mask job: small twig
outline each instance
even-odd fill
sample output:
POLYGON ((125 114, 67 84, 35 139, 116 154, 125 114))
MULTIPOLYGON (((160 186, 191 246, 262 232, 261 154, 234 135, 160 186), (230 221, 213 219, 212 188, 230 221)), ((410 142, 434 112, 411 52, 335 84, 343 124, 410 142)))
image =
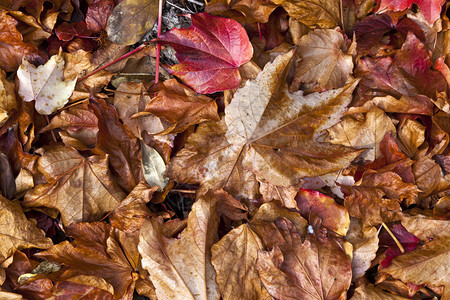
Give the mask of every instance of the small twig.
MULTIPOLYGON (((57 140, 53 129, 51 129, 51 132, 54 142, 57 143, 57 140)), ((48 124, 50 124, 50 121, 48 115, 45 116, 48 124)))
POLYGON ((77 82, 80 82, 95 74, 108 67, 126 58, 143 49, 146 45, 147 44, 141 44, 140 46, 133 50, 125 54, 119 58, 105 65, 104 65, 88 74, 78 79, 77 82))
POLYGON ((259 36, 261 42, 262 44, 263 40, 262 36, 260 23, 258 22, 257 24, 259 36))
POLYGON ((195 13, 190 10, 183 8, 180 7, 172 3, 168 2, 166 3, 180 10, 185 12, 186 13, 192 14, 195 13))
POLYGON ((193 190, 188 190, 176 189, 172 189, 171 192, 177 192, 189 194, 194 194, 197 192, 193 190))
POLYGON ((342 27, 343 32, 345 33, 345 28, 343 14, 343 1, 341 0, 339 1, 340 5, 340 19, 342 27))
POLYGON ((201 6, 202 6, 206 3, 202 3, 198 1, 194 0, 185 0, 187 1, 195 4, 201 6))
MULTIPOLYGON (((160 58, 161 46, 159 42, 157 42, 156 64, 155 75, 155 84, 157 84, 159 80, 159 70, 160 58)), ((159 38, 161 35, 162 18, 163 0, 159 0, 158 9, 158 26, 157 37, 159 38)))
POLYGON ((383 221, 382 225, 392 238, 395 242, 397 246, 401 252, 402 254, 406 252, 405 251, 403 247, 399 241, 393 233, 385 223, 383 221))

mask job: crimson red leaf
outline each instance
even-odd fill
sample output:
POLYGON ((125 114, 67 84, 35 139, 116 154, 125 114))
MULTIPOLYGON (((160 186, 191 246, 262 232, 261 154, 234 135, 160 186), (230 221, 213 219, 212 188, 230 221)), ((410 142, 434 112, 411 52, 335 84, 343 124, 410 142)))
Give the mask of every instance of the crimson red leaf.
POLYGON ((243 27, 237 22, 231 19, 212 16, 206 13, 191 14, 192 26, 186 29, 173 29, 163 34, 158 40, 161 44, 172 46, 177 52, 176 56, 180 63, 176 65, 167 67, 168 72, 180 78, 197 92, 203 94, 237 88, 240 82, 240 78, 238 67, 250 60, 253 54, 253 48, 243 27))
POLYGON ((63 41, 69 41, 73 39, 75 37, 88 37, 92 34, 91 32, 87 27, 85 22, 83 21, 82 21, 70 24, 66 22, 65 22, 58 26, 55 30, 55 32, 59 39, 63 41))
MULTIPOLYGON (((404 248, 405 252, 411 251, 415 249, 420 245, 420 241, 417 237, 410 233, 400 224, 396 224, 390 229, 396 237, 404 248)), ((388 246, 390 248, 386 252, 386 259, 382 260, 380 264, 382 268, 388 267, 391 263, 392 259, 402 254, 402 253, 392 238, 388 233, 384 231, 380 236, 380 245, 388 246)))
POLYGON ((441 7, 445 2, 445 0, 381 0, 379 9, 378 11, 390 10, 397 11, 402 11, 406 9, 410 8, 413 3, 417 4, 428 23, 433 24, 439 17, 441 11, 441 7))

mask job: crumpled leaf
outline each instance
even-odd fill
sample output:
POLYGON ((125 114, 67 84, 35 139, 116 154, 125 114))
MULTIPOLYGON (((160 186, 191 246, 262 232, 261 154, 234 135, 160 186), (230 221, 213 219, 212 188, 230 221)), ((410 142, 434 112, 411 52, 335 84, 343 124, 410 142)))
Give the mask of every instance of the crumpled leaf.
POLYGON ((408 232, 410 232, 423 241, 427 241, 436 238, 450 238, 450 221, 447 219, 439 219, 435 216, 431 214, 430 210, 419 211, 421 210, 412 210, 411 212, 402 214, 401 222, 408 232))
POLYGON ((404 200, 409 204, 416 203, 419 191, 416 185, 403 182, 401 178, 398 174, 392 172, 378 173, 374 170, 370 170, 365 172, 360 180, 351 187, 344 187, 348 193, 344 199, 344 203, 350 215, 359 218, 363 219, 372 226, 382 223, 386 214, 390 211, 401 211, 400 203, 404 200))
POLYGON ((68 102, 69 98, 74 90, 76 82, 76 78, 73 80, 64 81, 63 71, 64 65, 64 60, 60 53, 51 57, 49 61, 42 65, 36 68, 24 58, 17 72, 17 75, 19 79, 19 94, 23 100, 28 102, 35 100, 35 108, 40 114, 49 115, 61 108, 68 102))
POLYGON ((369 226, 360 220, 355 218, 351 218, 350 227, 345 239, 352 244, 353 248, 351 266, 352 264, 352 282, 363 276, 368 269, 370 268, 372 260, 376 257, 376 253, 379 247, 378 245, 379 241, 377 227, 369 226))
POLYGON ((87 10, 86 17, 86 22, 88 29, 95 33, 99 33, 106 28, 107 22, 110 15, 113 11, 115 4, 114 0, 95 0, 90 2, 87 10))
POLYGON ((75 240, 72 242, 64 241, 52 247, 46 251, 41 252, 35 255, 41 258, 67 266, 59 277, 60 280, 70 280, 76 276, 83 275, 94 276, 102 278, 114 288, 114 298, 117 299, 122 297, 126 299, 133 294, 134 287, 134 283, 138 276, 135 272, 138 266, 138 253, 135 249, 137 245, 137 239, 120 232, 116 230, 106 223, 94 222, 96 223, 76 223, 72 224, 66 228, 66 234, 75 240))
MULTIPOLYGON (((392 259, 400 255, 402 255, 403 251, 400 250, 396 242, 392 237, 387 231, 382 231, 379 237, 380 240, 379 245, 381 246, 385 246, 389 248, 385 253, 385 257, 380 263, 379 270, 388 267, 391 263, 392 259)), ((397 239, 404 249, 404 252, 409 252, 417 248, 421 241, 415 236, 409 232, 400 224, 394 224, 390 229, 392 233, 397 239)))
POLYGON ((322 226, 331 231, 333 231, 342 236, 345 236, 350 226, 350 218, 346 208, 336 203, 334 199, 317 191, 300 188, 295 198, 298 208, 303 217, 305 217, 312 226, 316 228, 322 226))
POLYGON ((107 25, 108 39, 113 42, 122 45, 132 45, 139 41, 152 27, 157 19, 158 13, 158 1, 152 0, 124 0, 115 7, 108 19, 107 25))
POLYGON ((169 180, 165 175, 166 169, 166 165, 164 161, 158 152, 153 148, 148 146, 141 141, 142 157, 142 164, 143 174, 146 181, 150 186, 157 186, 159 191, 163 191, 168 184, 169 180))
POLYGON ((0 224, 2 224, 0 231, 0 264, 13 255, 16 250, 31 248, 47 249, 53 245, 52 241, 48 238, 46 238, 44 232, 36 227, 36 222, 32 220, 28 220, 24 214, 20 205, 7 199, 0 195, 0 209, 2 213, 0 215, 0 224))
POLYGON ((418 285, 422 284, 426 284, 434 286, 440 285, 444 285, 446 289, 450 288, 450 268, 449 264, 450 258, 450 239, 435 239, 419 247, 414 250, 398 256, 392 260, 391 266, 381 271, 401 280, 406 283, 410 282, 418 285))
POLYGON ((217 203, 214 196, 210 194, 200 198, 195 202, 189 215, 187 228, 181 233, 179 239, 167 238, 162 233, 162 218, 153 218, 143 223, 140 233, 138 249, 142 257, 142 265, 149 273, 156 289, 157 299, 219 299, 218 288, 215 279, 215 272, 210 262, 211 253, 210 249, 215 237, 219 221, 216 210, 217 203))
POLYGON ((38 185, 26 194, 23 204, 28 207, 35 207, 44 206, 58 209, 61 214, 61 220, 66 226, 74 222, 99 220, 107 213, 113 210, 125 197, 124 193, 114 181, 108 168, 108 157, 102 158, 98 156, 93 156, 86 158, 82 156, 72 147, 57 146, 45 152, 38 162, 38 167, 50 183, 38 185))
POLYGON ((4 124, 14 109, 17 109, 17 104, 14 89, 14 84, 6 79, 6 73, 0 69, 0 127, 4 124))
POLYGON ((274 62, 267 65, 254 81, 248 81, 246 85, 235 93, 233 100, 225 109, 226 128, 222 123, 200 125, 196 133, 190 136, 185 146, 170 163, 168 173, 170 177, 179 182, 201 183, 205 189, 214 188, 222 188, 234 195, 238 194, 244 181, 250 177, 243 170, 249 170, 257 176, 258 180, 281 186, 289 186, 297 184, 301 177, 321 175, 339 170, 348 165, 361 151, 316 141, 322 131, 337 122, 351 99, 351 94, 357 82, 337 90, 303 96, 303 91, 289 94, 285 77, 293 51, 278 57, 274 62))
POLYGON ((324 90, 343 87, 353 70, 353 65, 352 56, 346 53, 346 47, 343 35, 339 31, 328 29, 317 29, 303 36, 297 45, 297 52, 301 59, 296 66, 293 84, 299 87, 302 82, 317 84, 324 90))
POLYGON ((326 140, 333 144, 338 144, 359 149, 368 149, 360 156, 367 160, 374 160, 382 155, 380 148, 380 143, 388 132, 392 131, 395 133, 396 129, 390 118, 385 113, 385 112, 376 106, 373 106, 367 113, 364 120, 354 118, 353 116, 346 116, 337 124, 327 130, 328 134, 326 140))
POLYGON ((113 287, 102 278, 94 276, 78 275, 63 281, 59 281, 55 284, 53 296, 60 298, 66 297, 70 299, 77 299, 79 298, 112 300, 114 292, 113 287))
POLYGON ((173 29, 161 35, 157 40, 159 43, 173 47, 177 52, 176 57, 181 63, 166 68, 169 73, 180 78, 198 93, 204 94, 236 88, 238 87, 241 79, 238 67, 252 59, 253 49, 244 28, 237 22, 231 19, 212 16, 206 13, 198 13, 191 16, 192 26, 186 29, 173 29))
POLYGON ((410 8, 413 3, 417 4, 425 18, 431 25, 439 18, 441 10, 441 6, 445 3, 445 0, 381 0, 379 5, 378 11, 402 11, 410 8))
POLYGON ((220 120, 217 110, 217 103, 212 99, 203 95, 198 95, 191 89, 179 83, 174 78, 160 83, 149 90, 150 93, 155 95, 145 108, 145 112, 148 112, 164 119, 174 124, 169 132, 176 133, 185 131, 190 126, 211 120, 216 121, 220 120))
POLYGON ((408 298, 400 296, 387 292, 382 289, 378 288, 371 284, 367 285, 362 285, 356 288, 353 296, 350 300, 406 300, 410 298, 408 298))
POLYGON ((340 24, 340 6, 338 0, 310 0, 306 1, 302 0, 273 0, 272 2, 283 7, 287 11, 290 16, 307 25, 313 28, 317 25, 321 28, 333 28, 340 24))
POLYGON ((277 227, 283 239, 269 251, 259 251, 258 255, 257 266, 260 278, 271 295, 275 298, 310 299, 338 299, 345 296, 351 282, 351 267, 350 260, 338 243, 330 237, 308 234, 305 240, 302 244, 299 234, 291 222, 283 218, 276 221, 277 227))
POLYGON ((230 10, 238 11, 244 15, 247 22, 250 23, 268 23, 270 14, 278 7, 274 3, 261 0, 213 0, 209 2, 205 8, 206 12, 212 15, 216 15, 229 17, 230 16, 226 13, 230 10))

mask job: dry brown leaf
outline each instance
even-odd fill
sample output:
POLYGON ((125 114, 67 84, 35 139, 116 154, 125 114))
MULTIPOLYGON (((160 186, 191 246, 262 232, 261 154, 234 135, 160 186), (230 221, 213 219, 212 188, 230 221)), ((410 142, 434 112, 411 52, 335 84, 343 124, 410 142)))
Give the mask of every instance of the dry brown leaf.
POLYGON ((367 113, 364 120, 357 119, 351 116, 345 116, 342 121, 329 129, 328 132, 327 141, 333 144, 338 144, 359 149, 368 149, 360 156, 367 160, 374 160, 382 155, 380 149, 380 143, 386 134, 391 131, 395 132, 396 130, 392 120, 386 115, 384 111, 374 105, 367 113))
POLYGON ((369 111, 373 106, 377 106, 387 113, 405 113, 410 114, 433 115, 433 103, 429 99, 425 97, 419 98, 413 97, 409 97, 403 94, 398 100, 392 96, 388 95, 384 97, 376 97, 364 103, 364 106, 350 107, 346 115, 350 115, 358 113, 365 113, 369 111))
POLYGON ((215 278, 215 272, 210 262, 211 253, 210 249, 215 238, 219 220, 216 209, 217 203, 215 198, 211 193, 199 198, 195 202, 189 215, 187 228, 181 233, 178 239, 164 237, 162 230, 162 218, 153 218, 144 222, 140 231, 139 252, 142 257, 142 265, 149 273, 156 290, 158 299, 219 299, 219 293, 215 278))
POLYGON ((401 221, 402 225, 406 228, 407 231, 415 235, 415 236, 423 241, 428 241, 435 238, 450 238, 450 220, 446 219, 439 219, 432 214, 430 210, 422 210, 414 209, 407 213, 403 213, 401 221))
MULTIPOLYGON (((138 276, 135 271, 138 267, 139 255, 137 252, 137 236, 133 237, 117 230, 105 223, 96 222, 94 223, 74 223, 66 228, 66 234, 75 240, 72 242, 65 241, 52 247, 46 251, 36 254, 37 256, 63 265, 69 267, 64 269, 59 279, 73 281, 80 283, 86 280, 75 280, 70 278, 81 275, 94 276, 102 278, 114 288, 114 299, 121 298, 128 299, 132 296, 134 288, 134 283, 138 276)), ((103 284, 100 285, 108 291, 109 289, 103 284)), ((97 281, 96 286, 101 284, 97 281)))
POLYGON ((345 236, 350 226, 350 218, 346 208, 336 203, 334 199, 317 191, 300 188, 295 198, 297 202, 298 209, 302 216, 308 220, 309 224, 316 228, 322 226, 331 231, 333 231, 342 236, 345 236))
POLYGON ((418 196, 422 199, 434 194, 445 191, 450 189, 450 174, 444 174, 442 168, 432 159, 427 155, 419 155, 418 160, 413 164, 412 169, 416 182, 417 187, 423 192, 418 196))
MULTIPOLYGON (((212 99, 203 95, 198 95, 191 89, 180 83, 174 79, 161 82, 150 88, 149 93, 157 95, 145 106, 145 111, 164 119, 173 124, 169 132, 177 133, 185 131, 189 126, 201 123, 207 121, 220 121, 217 111, 217 103, 212 99)), ((162 133, 168 133, 167 131, 162 133)))
POLYGON ((77 299, 78 297, 83 298, 97 300, 112 300, 114 292, 112 285, 107 282, 102 278, 95 276, 78 275, 63 281, 58 281, 55 285, 53 295, 58 298, 62 298, 66 297, 70 299, 77 299))
POLYGON ((298 191, 301 184, 296 185, 287 187, 279 186, 274 185, 269 183, 261 182, 259 190, 265 202, 269 202, 273 200, 277 200, 281 202, 285 207, 297 209, 297 202, 295 201, 295 197, 298 191))
POLYGON ((363 285, 356 288, 353 296, 350 300, 405 300, 410 299, 390 293, 378 288, 371 284, 368 285, 363 285))
POLYGON ((350 227, 345 239, 353 245, 352 258, 352 282, 363 276, 368 269, 370 268, 372 260, 376 257, 376 253, 378 249, 378 244, 379 240, 378 235, 378 231, 375 227, 366 225, 360 220, 355 218, 351 218, 350 227))
POLYGON ((14 84, 6 79, 6 73, 0 69, 0 126, 4 124, 9 117, 12 112, 12 110, 17 109, 17 104, 14 89, 14 84))
POLYGON ((131 192, 112 212, 109 218, 112 226, 125 232, 130 233, 140 229, 144 221, 154 215, 146 205, 152 198, 153 193, 159 188, 155 186, 151 187, 144 182, 140 182, 131 192))
POLYGON ((418 197, 419 189, 413 184, 403 182, 401 178, 398 174, 392 172, 378 173, 374 170, 370 170, 365 172, 360 180, 351 187, 344 187, 349 194, 345 198, 344 204, 350 215, 364 220, 372 226, 382 223, 388 212, 401 210, 400 203, 404 200, 409 205, 416 202, 418 197))
POLYGON ((49 183, 45 184, 40 184, 26 194, 23 204, 27 207, 37 207, 42 206, 59 209, 62 221, 66 226, 74 222, 99 220, 107 213, 111 211, 126 197, 118 185, 113 181, 108 168, 108 157, 102 158, 98 156, 93 156, 86 158, 82 156, 72 147, 57 146, 45 152, 38 162, 38 167, 47 179, 49 183))
POLYGON ((24 214, 20 205, 7 199, 0 195, 0 224, 2 224, 0 227, 0 265, 7 268, 7 265, 4 265, 4 261, 11 257, 16 250, 31 248, 47 249, 53 245, 51 239, 45 237, 45 233, 36 227, 36 222, 33 220, 28 220, 24 214))
POLYGON ((412 157, 417 151, 419 146, 422 145, 425 140, 425 131, 426 127, 422 124, 416 120, 407 119, 405 123, 401 126, 398 132, 398 138, 404 147, 404 151, 407 156, 412 157))
POLYGON ((317 25, 321 28, 333 28, 340 24, 340 6, 338 0, 310 0, 306 1, 302 0, 274 0, 272 2, 283 7, 287 11, 290 16, 307 25, 313 28, 317 25))
POLYGON ((225 109, 225 124, 221 122, 214 124, 209 123, 199 127, 196 133, 190 136, 185 146, 170 163, 168 173, 170 177, 180 182, 201 183, 204 189, 214 189, 223 188, 235 196, 240 193, 243 181, 253 177, 246 170, 252 171, 259 180, 281 186, 289 186, 297 184, 302 177, 321 175, 339 170, 348 165, 361 151, 316 141, 323 131, 337 122, 351 100, 351 94, 357 83, 357 81, 343 88, 322 93, 316 93, 304 96, 302 90, 290 95, 285 79, 293 52, 276 57, 274 63, 269 63, 254 81, 248 81, 246 85, 235 93, 233 100, 225 109))
POLYGON ((282 238, 270 251, 259 251, 258 255, 257 266, 260 277, 266 288, 274 298, 311 299, 337 299, 344 298, 351 282, 351 266, 350 261, 340 245, 333 238, 322 236, 319 232, 316 236, 309 233, 302 244, 301 237, 291 222, 282 218, 275 222, 282 238))
POLYGON ((450 260, 450 240, 447 238, 439 239, 437 238, 414 250, 398 256, 392 260, 391 265, 387 268, 383 269, 382 272, 401 280, 406 283, 410 282, 418 285, 425 284, 433 286, 443 285, 447 291, 450 287, 450 268, 449 264, 450 260))
POLYGON ((343 87, 353 70, 353 65, 352 56, 346 53, 346 47, 343 35, 339 31, 328 29, 317 29, 303 36, 299 41, 297 45, 297 53, 301 59, 296 66, 293 84, 295 86, 294 90, 297 90, 301 83, 307 83, 318 84, 322 90, 326 90, 343 87))

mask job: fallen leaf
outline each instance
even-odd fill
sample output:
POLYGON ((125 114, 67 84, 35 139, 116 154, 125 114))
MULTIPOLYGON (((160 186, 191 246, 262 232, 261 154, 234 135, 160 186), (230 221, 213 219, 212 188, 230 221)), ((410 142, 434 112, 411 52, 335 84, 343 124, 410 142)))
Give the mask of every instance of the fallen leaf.
POLYGON ((115 7, 108 19, 107 26, 108 39, 114 43, 122 45, 131 45, 137 42, 153 27, 158 15, 158 2, 154 0, 124 0, 115 7))
POLYGON ((53 295, 58 298, 63 298, 65 297, 73 299, 84 297, 89 299, 98 300, 102 299, 107 300, 112 300, 114 292, 113 287, 102 278, 94 276, 78 275, 63 281, 58 281, 55 285, 53 295))
POLYGON ((214 241, 219 221, 216 210, 217 203, 213 195, 206 195, 195 202, 189 215, 187 228, 181 233, 178 239, 164 237, 162 233, 162 218, 155 218, 145 221, 140 232, 139 251, 142 257, 142 265, 149 273, 156 290, 158 299, 219 299, 219 293, 215 278, 215 272, 210 262, 211 253, 210 248, 214 241))
POLYGON ((349 193, 345 198, 344 203, 350 215, 359 218, 363 219, 372 226, 382 223, 387 216, 388 212, 401 211, 400 203, 404 200, 409 204, 415 203, 418 197, 419 189, 413 184, 403 182, 401 178, 398 174, 392 172, 378 173, 372 169, 364 173, 359 181, 352 187, 344 187, 349 193))
POLYGON ((400 224, 395 224, 391 227, 391 233, 387 233, 389 232, 383 230, 379 237, 380 241, 378 245, 383 246, 390 248, 385 252, 385 257, 380 263, 379 269, 385 268, 389 266, 394 258, 406 252, 412 251, 418 247, 421 241, 415 236, 409 232, 400 224), (397 242, 403 246, 403 251, 399 249, 397 242), (391 235, 392 234, 396 237, 397 241, 396 242, 391 235))
POLYGON ((372 161, 381 156, 380 143, 386 134, 391 131, 396 132, 395 126, 385 112, 376 106, 373 106, 367 113, 364 119, 357 119, 352 116, 346 116, 337 124, 327 130, 328 134, 326 141, 333 144, 338 144, 359 149, 367 149, 360 157, 372 161))
POLYGON ((398 132, 398 139, 404 147, 405 154, 409 157, 413 157, 418 150, 419 146, 421 146, 425 140, 425 131, 426 127, 422 124, 416 120, 407 119, 405 123, 401 126, 398 132))
POLYGON ((413 3, 417 4, 425 18, 431 25, 439 18, 441 10, 441 6, 445 3, 445 0, 381 0, 379 5, 378 11, 383 11, 387 10, 390 11, 403 11, 407 9, 411 8, 413 3))
POLYGON ((401 224, 405 227, 407 231, 413 234, 417 237, 423 241, 428 241, 437 238, 450 238, 450 221, 446 219, 439 219, 430 212, 432 211, 424 210, 423 211, 417 210, 413 210, 408 213, 403 213, 402 215, 401 224))
POLYGON ((242 174, 246 174, 239 169, 250 170, 257 176, 258 180, 281 186, 295 185, 302 177, 320 175, 339 170, 349 164, 361 151, 315 141, 322 131, 337 122, 351 99, 351 94, 357 82, 337 90, 303 96, 302 91, 289 95, 284 78, 293 52, 280 56, 272 63, 267 65, 254 81, 248 81, 246 86, 236 92, 232 101, 225 109, 226 128, 222 121, 216 124, 200 125, 196 133, 189 138, 184 149, 170 162, 168 172, 169 176, 178 182, 201 183, 205 189, 214 188, 222 188, 236 196, 236 187, 243 186, 242 174))
POLYGON ((14 90, 14 84, 6 79, 6 73, 0 69, 0 127, 4 124, 9 117, 13 110, 17 109, 17 104, 15 95, 14 90))
POLYGON ((173 47, 177 52, 176 56, 180 63, 166 68, 169 73, 178 77, 198 93, 203 94, 237 88, 241 80, 238 68, 252 58, 253 50, 248 38, 247 34, 242 26, 234 20, 211 16, 205 12, 191 15, 192 26, 186 29, 173 29, 161 35, 157 40, 159 43, 173 47))
POLYGON ((290 16, 307 25, 313 28, 317 25, 321 28, 333 28, 340 24, 340 8, 339 1, 335 0, 310 0, 306 1, 298 0, 274 0, 272 2, 283 7, 287 11, 290 16))
POLYGON ((84 21, 80 21, 68 24, 70 23, 65 22, 55 28, 55 33, 60 40, 65 41, 69 41, 75 38, 76 37, 89 37, 92 33, 87 27, 85 22, 84 21))
POLYGON ((316 228, 322 226, 331 231, 333 231, 342 236, 345 236, 350 226, 350 218, 346 208, 335 202, 333 198, 320 193, 317 191, 300 188, 295 198, 299 211, 304 218, 307 219, 309 224, 316 228))
POLYGON ((107 23, 108 19, 113 11, 115 4, 114 0, 95 0, 90 2, 87 11, 86 15, 86 19, 87 28, 93 32, 99 33, 106 28, 107 23))
POLYGON ((74 222, 99 220, 107 213, 113 210, 125 197, 122 191, 113 180, 111 174, 108 169, 108 157, 102 158, 98 156, 93 156, 85 158, 78 153, 75 149, 70 147, 57 146, 45 152, 38 162, 38 168, 44 175, 49 183, 38 185, 26 194, 23 204, 28 207, 36 207, 43 206, 59 209, 62 221, 66 226, 74 222))
POLYGON ((159 191, 163 191, 168 184, 169 180, 165 175, 166 169, 166 165, 164 161, 158 152, 153 148, 148 146, 141 141, 142 157, 142 165, 143 175, 147 183, 151 186, 157 186, 159 191))
POLYGON ((350 107, 346 115, 350 115, 358 113, 365 113, 369 111, 372 107, 376 106, 383 110, 384 112, 389 113, 395 113, 416 114, 433 116, 433 110, 434 104, 426 97, 410 97, 402 95, 399 100, 389 95, 383 97, 376 97, 364 103, 364 106, 350 107))
POLYGON ((212 99, 203 95, 198 95, 191 89, 179 83, 174 78, 157 84, 156 86, 152 86, 148 92, 155 95, 149 103, 145 106, 145 111, 162 118, 174 124, 174 128, 170 130, 173 133, 183 132, 190 126, 207 121, 220 121, 217 111, 217 103, 212 99))
POLYGON ((35 100, 35 108, 40 114, 49 115, 61 108, 69 101, 69 98, 74 90, 77 79, 64 81, 63 71, 64 65, 64 60, 60 54, 51 57, 49 61, 43 65, 36 68, 25 59, 23 59, 22 63, 17 72, 17 75, 19 79, 19 94, 23 100, 28 102, 35 100))
POLYGON ((279 200, 285 207, 298 209, 297 204, 295 197, 298 191, 301 184, 287 187, 273 185, 269 183, 260 182, 259 192, 260 192, 265 202, 269 202, 273 200, 279 200))
POLYGON ((338 299, 345 296, 351 281, 351 267, 350 260, 337 242, 330 237, 308 234, 305 240, 302 244, 299 234, 291 222, 283 218, 276 221, 277 227, 283 239, 269 251, 259 251, 257 263, 258 272, 262 281, 269 292, 274 298, 313 299, 338 299))
POLYGON ((0 208, 2 212, 0 215, 0 222, 2 225, 0 231, 0 264, 5 267, 4 262, 13 255, 16 250, 31 248, 47 249, 51 247, 53 243, 49 238, 46 238, 44 232, 36 227, 36 222, 33 220, 28 220, 24 214, 20 205, 7 199, 0 195, 0 208))
POLYGON ((297 53, 301 59, 296 66, 294 78, 292 85, 299 87, 302 82, 309 83, 318 84, 322 90, 326 90, 343 87, 353 70, 353 65, 352 56, 346 53, 346 47, 343 35, 339 31, 328 29, 317 29, 303 36, 299 41, 297 45, 297 53))
POLYGON ((379 245, 378 231, 374 226, 369 226, 359 219, 351 218, 349 230, 345 238, 349 242, 351 243, 353 247, 351 264, 352 266, 352 282, 362 277, 370 267, 372 262, 375 258, 379 245))
MULTIPOLYGON (((270 14, 278 7, 273 3, 260 0, 215 0, 208 2, 204 11, 212 15, 217 15, 227 17, 232 17, 227 15, 228 10, 232 10, 240 12, 245 18, 248 23, 268 23, 270 14)), ((236 17, 235 20, 239 21, 236 17)))
POLYGON ((15 193, 16 193, 16 186, 13 172, 7 156, 0 152, 0 191, 2 195, 8 199, 12 199, 13 198, 15 193))
POLYGON ((378 288, 371 284, 368 285, 362 285, 356 288, 353 297, 350 299, 355 300, 405 300, 410 299, 390 293, 378 288))
POLYGON ((450 276, 450 269, 448 265, 450 253, 450 243, 449 239, 434 239, 434 240, 423 245, 414 250, 398 256, 392 260, 391 266, 381 271, 401 280, 406 283, 410 282, 418 285, 425 284, 435 286, 440 285, 444 285, 446 289, 450 288, 450 284, 449 280, 450 276))
POLYGON ((72 242, 64 241, 52 247, 46 251, 40 252, 36 256, 69 267, 64 269, 58 280, 69 280, 73 282, 86 282, 87 277, 82 280, 75 280, 70 278, 82 275, 101 277, 114 288, 114 299, 131 297, 134 289, 134 282, 138 277, 135 271, 137 269, 138 257, 134 256, 133 252, 137 245, 137 238, 133 242, 133 237, 126 238, 124 234, 119 232, 106 223, 94 222, 96 223, 74 223, 66 228, 66 234, 75 240, 72 242))

